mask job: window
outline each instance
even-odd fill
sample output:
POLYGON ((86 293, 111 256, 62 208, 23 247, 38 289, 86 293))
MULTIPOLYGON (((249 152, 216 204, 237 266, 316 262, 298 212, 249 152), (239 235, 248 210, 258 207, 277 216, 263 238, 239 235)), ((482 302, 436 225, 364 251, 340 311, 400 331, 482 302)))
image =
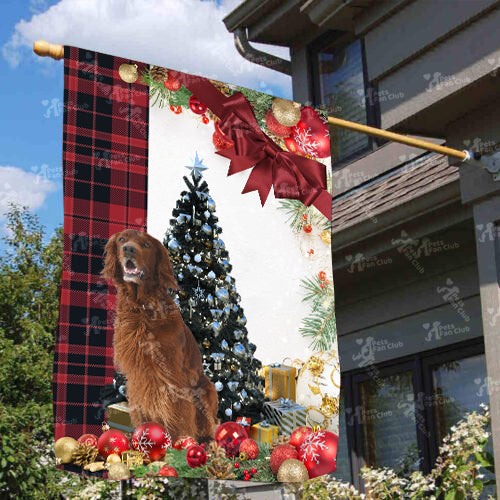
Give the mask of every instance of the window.
MULTIPOLYGON (((375 125, 377 113, 373 97, 374 93, 367 88, 363 43, 360 39, 353 40, 347 39, 335 32, 322 37, 310 47, 311 64, 313 75, 313 97, 316 105, 324 107, 329 110, 329 114, 344 119, 362 124, 375 125)), ((369 136, 337 127, 330 127, 330 135, 333 164, 352 159, 373 148, 376 143, 374 139, 369 136)))
POLYGON ((435 462, 442 439, 457 422, 468 412, 478 408, 481 403, 488 404, 488 394, 483 339, 477 339, 449 347, 421 353, 402 359, 343 374, 340 413, 340 439, 337 460, 337 473, 331 474, 340 480, 352 482, 356 487, 360 488, 359 471, 364 465, 393 468, 398 474, 409 475, 412 471, 420 469, 425 473, 429 472, 435 462))

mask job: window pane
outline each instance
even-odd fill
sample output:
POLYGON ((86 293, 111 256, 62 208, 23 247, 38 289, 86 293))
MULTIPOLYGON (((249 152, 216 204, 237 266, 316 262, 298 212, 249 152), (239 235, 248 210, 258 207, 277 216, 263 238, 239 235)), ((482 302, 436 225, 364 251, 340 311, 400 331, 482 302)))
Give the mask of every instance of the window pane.
MULTIPOLYGON (((346 420, 344 400, 342 393, 340 398, 339 421, 339 438, 337 450, 337 470, 330 475, 339 481, 352 483, 350 467, 350 450, 348 449, 348 445, 346 425, 346 420)), ((352 416, 350 419, 350 425, 352 425, 352 416)))
POLYGON ((451 426, 458 422, 466 413, 478 409, 481 403, 489 404, 486 370, 484 354, 436 365, 432 371, 434 392, 432 404, 433 404, 439 444, 449 431, 451 426))
POLYGON ((412 379, 412 372, 408 371, 385 377, 381 377, 361 383, 360 387, 364 456, 366 464, 370 466, 387 467, 394 469, 397 473, 404 474, 419 468, 419 461, 416 428, 414 395, 412 379))
MULTIPOLYGON (((364 96, 365 92, 361 41, 358 40, 347 46, 341 48, 335 47, 323 49, 319 54, 319 79, 321 104, 327 106, 331 114, 340 118, 364 124, 368 123, 364 96)), ((333 160, 341 160, 367 148, 369 144, 369 136, 337 127, 331 127, 330 134, 333 160)))
MULTIPOLYGON (((441 364, 434 367, 432 371, 434 392, 432 400, 437 430, 438 445, 441 445, 443 437, 449 433, 451 426, 457 423, 465 414, 478 409, 481 403, 489 404, 488 386, 489 380, 487 376, 484 353, 466 358, 441 364)), ((489 494, 494 496, 495 486, 486 486, 480 498, 486 498, 489 494)), ((481 469, 481 473, 485 475, 485 480, 494 479, 494 475, 487 470, 481 469)), ((491 435, 486 450, 493 454, 491 435)), ((487 431, 491 433, 491 427, 487 431)))

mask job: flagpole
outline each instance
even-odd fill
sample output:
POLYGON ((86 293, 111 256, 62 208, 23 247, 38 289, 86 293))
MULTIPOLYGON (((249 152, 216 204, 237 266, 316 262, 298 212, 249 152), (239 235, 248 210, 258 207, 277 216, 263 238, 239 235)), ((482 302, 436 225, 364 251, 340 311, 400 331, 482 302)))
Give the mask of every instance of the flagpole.
MULTIPOLYGON (((361 133, 383 138, 415 147, 460 159, 462 161, 470 160, 473 156, 469 151, 465 150, 462 151, 455 149, 435 144, 431 142, 409 137, 404 135, 365 125, 353 122, 330 116, 328 119, 329 124, 361 133)), ((33 50, 37 55, 44 57, 50 57, 54 59, 59 60, 64 57, 64 46, 57 44, 51 44, 43 40, 34 41, 33 50)))

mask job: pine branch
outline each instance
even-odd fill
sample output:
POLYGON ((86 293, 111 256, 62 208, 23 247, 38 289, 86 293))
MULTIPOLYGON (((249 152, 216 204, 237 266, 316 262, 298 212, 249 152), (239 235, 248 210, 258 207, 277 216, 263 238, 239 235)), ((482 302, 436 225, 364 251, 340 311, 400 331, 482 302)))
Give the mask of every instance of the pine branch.
POLYGON ((303 214, 307 215, 307 223, 317 226, 322 230, 330 229, 330 221, 313 206, 307 207, 300 200, 288 199, 279 200, 279 209, 284 211, 288 216, 287 223, 289 223, 292 229, 297 232, 301 231, 304 224, 303 214))
POLYGON ((299 331, 304 337, 311 338, 311 342, 310 347, 314 350, 327 350, 331 349, 336 338, 336 329, 334 309, 333 306, 328 310, 322 308, 312 311, 310 315, 303 319, 303 323, 299 331))
POLYGON ((158 82, 151 77, 149 70, 144 70, 141 75, 141 82, 149 86, 150 92, 150 98, 152 102, 152 106, 158 105, 158 107, 162 108, 169 105, 180 106, 186 108, 189 106, 189 99, 192 94, 184 85, 177 91, 171 91, 167 89, 162 81, 158 82))

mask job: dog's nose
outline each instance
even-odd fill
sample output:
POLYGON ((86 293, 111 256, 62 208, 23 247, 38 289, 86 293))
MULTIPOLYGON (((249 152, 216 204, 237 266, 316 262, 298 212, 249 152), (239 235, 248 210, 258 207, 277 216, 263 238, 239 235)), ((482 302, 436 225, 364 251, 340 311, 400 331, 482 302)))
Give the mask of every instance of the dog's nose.
POLYGON ((123 252, 125 256, 129 257, 134 256, 137 252, 137 250, 135 246, 129 245, 125 245, 123 248, 123 252))

